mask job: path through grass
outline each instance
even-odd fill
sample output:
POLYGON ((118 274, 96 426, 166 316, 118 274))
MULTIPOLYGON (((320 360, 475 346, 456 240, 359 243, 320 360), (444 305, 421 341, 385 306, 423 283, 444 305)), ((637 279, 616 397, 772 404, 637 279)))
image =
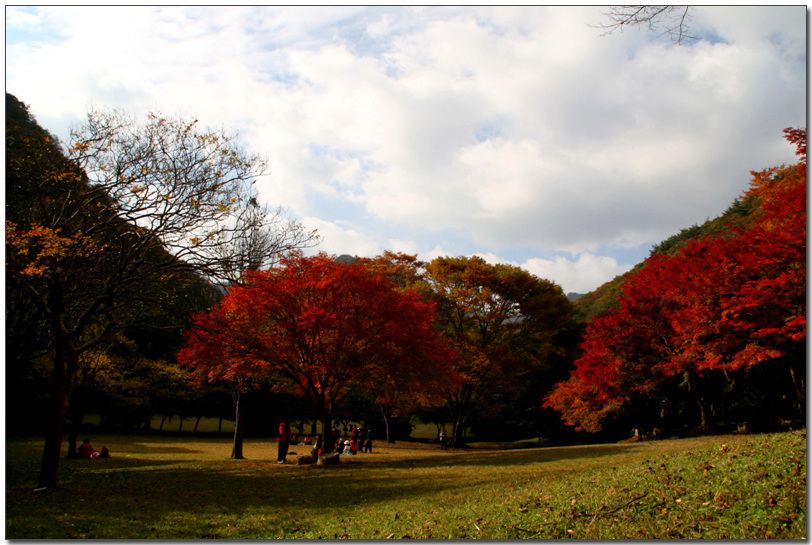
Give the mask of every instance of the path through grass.
POLYGON ((231 460, 229 440, 125 436, 93 437, 94 446, 108 445, 113 457, 106 460, 62 460, 60 489, 34 494, 41 443, 30 440, 7 440, 6 539, 127 538, 134 539, 405 538, 458 539, 585 538, 710 538, 715 539, 804 538, 806 534, 806 431, 771 435, 702 437, 690 439, 538 449, 442 451, 429 444, 376 442, 374 454, 345 457, 341 467, 276 465, 273 441, 247 441, 244 460, 231 460))

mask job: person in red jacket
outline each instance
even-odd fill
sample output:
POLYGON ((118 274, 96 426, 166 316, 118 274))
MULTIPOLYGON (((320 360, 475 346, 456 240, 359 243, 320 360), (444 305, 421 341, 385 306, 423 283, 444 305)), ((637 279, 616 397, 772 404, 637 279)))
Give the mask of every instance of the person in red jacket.
POLYGON ((90 459, 94 459, 100 456, 100 452, 94 450, 89 441, 89 438, 85 438, 82 443, 78 448, 78 453, 81 458, 90 459))
POLYGON ((288 424, 282 421, 279 426, 279 433, 277 438, 278 444, 278 459, 277 463, 281 464, 285 462, 287 454, 291 436, 290 430, 288 424))

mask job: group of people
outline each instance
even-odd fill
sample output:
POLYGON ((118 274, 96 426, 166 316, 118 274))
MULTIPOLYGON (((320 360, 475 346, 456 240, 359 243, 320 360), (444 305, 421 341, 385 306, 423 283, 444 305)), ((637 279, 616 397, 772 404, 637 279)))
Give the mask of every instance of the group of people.
MULTIPOLYGON (((337 429, 333 431, 333 436, 336 440, 334 447, 335 452, 342 454, 356 455, 360 452, 372 453, 373 430, 368 426, 362 428, 352 425, 348 437, 342 440, 337 429)), ((296 434, 292 434, 289 425, 285 422, 280 422, 277 439, 278 447, 277 464, 285 463, 288 452, 289 444, 313 446, 311 454, 315 458, 322 454, 322 436, 317 436, 315 445, 309 435, 301 442, 296 434)))
POLYGON ((335 448, 336 452, 346 454, 355 455, 361 452, 372 453, 372 448, 373 430, 368 426, 361 428, 352 425, 349 437, 343 440, 339 436, 337 430, 335 430, 336 443, 335 448))

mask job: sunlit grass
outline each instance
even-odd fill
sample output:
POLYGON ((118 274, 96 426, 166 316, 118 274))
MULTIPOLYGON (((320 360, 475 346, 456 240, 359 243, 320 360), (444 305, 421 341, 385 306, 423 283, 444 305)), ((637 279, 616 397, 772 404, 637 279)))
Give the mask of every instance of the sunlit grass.
MULTIPOLYGON (((144 539, 398 538, 464 539, 641 538, 804 538, 806 530, 806 475, 805 432, 757 436, 723 436, 649 442, 533 449, 441 451, 432 444, 375 442, 373 455, 344 456, 339 467, 276 465, 276 443, 271 440, 247 440, 244 448, 245 460, 230 460, 231 442, 227 439, 195 439, 142 436, 92 436, 94 446, 108 445, 113 457, 106 460, 62 460, 60 489, 34 494, 41 443, 33 440, 7 440, 7 539, 123 538, 144 539)), ((293 446, 290 451, 302 453, 306 448, 293 446)))

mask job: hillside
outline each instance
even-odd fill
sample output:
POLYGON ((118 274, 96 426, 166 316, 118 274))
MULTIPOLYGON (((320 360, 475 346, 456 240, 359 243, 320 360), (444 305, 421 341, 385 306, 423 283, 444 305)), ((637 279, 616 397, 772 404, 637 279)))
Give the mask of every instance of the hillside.
MULTIPOLYGON (((694 225, 684 229, 652 247, 650 255, 674 255, 691 240, 698 239, 711 235, 733 230, 746 228, 758 214, 761 207, 757 199, 753 197, 746 197, 736 200, 718 217, 706 221, 701 225, 694 225)), ((602 285, 595 290, 574 300, 574 305, 583 321, 588 322, 594 316, 616 307, 622 292, 624 282, 642 269, 647 261, 643 261, 625 274, 618 276, 602 285)))

